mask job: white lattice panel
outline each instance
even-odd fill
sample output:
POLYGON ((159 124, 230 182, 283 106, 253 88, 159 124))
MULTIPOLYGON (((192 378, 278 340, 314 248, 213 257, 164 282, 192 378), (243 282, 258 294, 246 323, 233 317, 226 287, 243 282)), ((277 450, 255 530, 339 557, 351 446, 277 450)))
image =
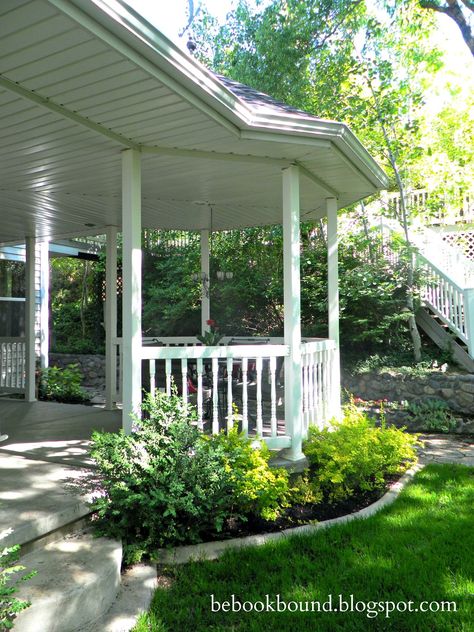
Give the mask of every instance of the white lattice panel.
POLYGON ((474 262, 474 227, 473 229, 464 231, 444 232, 442 234, 444 241, 449 244, 449 245, 458 249, 467 257, 474 262))

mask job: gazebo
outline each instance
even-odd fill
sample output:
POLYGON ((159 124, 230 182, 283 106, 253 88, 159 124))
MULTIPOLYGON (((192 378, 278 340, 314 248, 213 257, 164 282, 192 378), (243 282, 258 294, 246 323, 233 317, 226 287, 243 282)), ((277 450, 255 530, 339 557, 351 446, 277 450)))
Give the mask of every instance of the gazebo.
MULTIPOLYGON (((202 422, 203 368, 209 364, 213 383, 212 428, 217 431, 217 384, 223 381, 231 414, 234 364, 239 363, 242 394, 242 428, 248 432, 248 361, 255 363, 256 431, 273 448, 284 448, 289 459, 301 457, 301 443, 309 424, 322 423, 336 413, 339 405, 337 212, 387 186, 387 176, 345 124, 324 120, 294 109, 248 87, 216 75, 182 51, 120 0, 4 0, 0 6, 1 58, 0 94, 1 136, 0 194, 1 206, 0 244, 26 243, 26 318, 24 390, 27 401, 35 398, 35 263, 41 244, 53 239, 104 233, 107 237, 107 299, 106 303, 107 403, 110 408, 116 398, 117 346, 121 349, 122 365, 123 429, 131 432, 131 413, 139 408, 142 388, 141 361, 149 361, 152 388, 156 363, 163 362, 169 390, 172 360, 181 360, 184 385, 191 362, 197 374, 197 409, 202 422), (283 223, 284 242, 284 339, 263 344, 226 344, 216 347, 197 346, 196 340, 162 341, 160 347, 143 339, 141 321, 141 228, 201 230, 202 275, 209 274, 209 231, 283 223), (300 320, 300 221, 327 217, 328 255, 329 340, 302 340, 300 320), (123 337, 117 340, 116 319, 117 231, 123 235, 123 337), (276 359, 284 360, 285 422, 276 419, 276 359), (261 403, 263 367, 267 368, 270 397, 269 418, 264 420, 261 403)), ((210 308, 203 289, 202 323, 205 330, 210 308)), ((43 340, 43 357, 47 363, 47 340, 43 340)), ((181 396, 189 397, 185 386, 181 396)))

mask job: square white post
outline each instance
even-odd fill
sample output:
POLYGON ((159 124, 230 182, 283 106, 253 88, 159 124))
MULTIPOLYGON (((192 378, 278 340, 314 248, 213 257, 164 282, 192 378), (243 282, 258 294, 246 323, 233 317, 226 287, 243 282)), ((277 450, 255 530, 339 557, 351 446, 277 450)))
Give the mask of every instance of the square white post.
POLYGON ((292 440, 291 447, 285 451, 285 458, 292 460, 298 460, 304 457, 302 450, 303 431, 302 418, 302 379, 301 356, 301 309, 300 286, 300 211, 299 188, 299 167, 291 166, 283 171, 283 256, 284 278, 284 343, 290 347, 290 355, 285 358, 285 421, 287 430, 292 440))
POLYGON ((328 310, 329 338, 335 341, 336 345, 331 370, 331 388, 330 417, 340 417, 341 412, 340 391, 340 364, 339 341, 339 297, 338 274, 338 245, 337 222, 337 198, 327 198, 326 202, 327 214, 327 236, 328 258, 328 310))
POLYGON ((49 290, 50 282, 49 259, 49 241, 44 241, 39 244, 40 268, 40 356, 40 364, 41 368, 47 368, 49 365, 49 290))
POLYGON ((35 345, 35 313, 36 309, 35 292, 35 277, 36 239, 33 237, 26 237, 26 280, 25 329, 25 400, 29 402, 36 402, 35 383, 36 360, 35 345))
POLYGON ((141 172, 140 153, 132 148, 122 152, 122 215, 123 249, 122 259, 123 275, 123 335, 123 403, 122 426, 126 434, 130 434, 132 429, 131 413, 140 414, 141 393, 142 303, 141 288, 142 280, 141 219, 141 172))
POLYGON ((115 343, 115 339, 117 335, 117 226, 107 226, 106 231, 106 259, 105 322, 106 344, 106 410, 113 410, 115 406, 117 387, 117 355, 115 343))
POLYGON ((468 352, 472 359, 474 356, 474 288, 466 288, 463 293, 464 309, 465 328, 468 346, 468 352))
POLYGON ((202 284, 201 299, 201 335, 204 335, 209 328, 207 322, 210 318, 210 287, 209 283, 210 277, 210 257, 209 234, 209 230, 201 230, 200 236, 201 256, 201 280, 202 284))

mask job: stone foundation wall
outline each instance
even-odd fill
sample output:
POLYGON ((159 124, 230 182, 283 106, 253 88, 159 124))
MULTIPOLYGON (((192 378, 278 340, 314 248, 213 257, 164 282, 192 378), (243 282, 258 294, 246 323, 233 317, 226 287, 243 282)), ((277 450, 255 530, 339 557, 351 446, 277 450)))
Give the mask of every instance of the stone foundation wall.
POLYGON ((343 375, 342 386, 355 396, 370 400, 387 399, 391 401, 425 401, 429 399, 437 399, 444 400, 453 411, 468 415, 474 415, 474 375, 468 374, 459 374, 435 372, 419 377, 414 377, 392 373, 377 373, 373 372, 354 376, 343 375))
POLYGON ((81 354, 67 354, 49 353, 49 362, 50 366, 56 366, 60 368, 64 368, 71 364, 78 364, 83 376, 82 386, 105 388, 105 355, 81 354))

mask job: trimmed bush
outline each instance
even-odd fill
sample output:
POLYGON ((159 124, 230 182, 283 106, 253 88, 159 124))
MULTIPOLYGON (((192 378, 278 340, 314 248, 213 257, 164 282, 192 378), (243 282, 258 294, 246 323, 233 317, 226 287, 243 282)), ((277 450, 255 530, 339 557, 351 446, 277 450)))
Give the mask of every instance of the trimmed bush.
POLYGON ((126 562, 133 562, 158 547, 196 542, 220 533, 229 519, 244 519, 251 512, 265 518, 277 516, 285 501, 288 490, 288 478, 285 471, 270 470, 268 463, 269 453, 265 446, 252 446, 252 442, 234 431, 227 437, 223 434, 210 438, 205 436, 197 429, 195 415, 176 395, 169 396, 156 392, 156 398, 148 397, 143 404, 144 420, 135 419, 132 435, 94 432, 92 454, 102 475, 103 493, 93 504, 99 518, 98 526, 103 534, 123 538, 126 562))
POLYGON ((405 472, 416 460, 416 447, 418 443, 417 437, 393 426, 387 427, 383 423, 381 427, 376 427, 373 421, 363 412, 359 410, 351 403, 345 409, 343 420, 333 422, 332 428, 319 429, 313 426, 309 430, 308 440, 304 443, 303 450, 310 464, 311 478, 314 489, 322 492, 324 499, 332 503, 344 500, 352 496, 358 490, 365 492, 383 488, 387 478, 405 472))

